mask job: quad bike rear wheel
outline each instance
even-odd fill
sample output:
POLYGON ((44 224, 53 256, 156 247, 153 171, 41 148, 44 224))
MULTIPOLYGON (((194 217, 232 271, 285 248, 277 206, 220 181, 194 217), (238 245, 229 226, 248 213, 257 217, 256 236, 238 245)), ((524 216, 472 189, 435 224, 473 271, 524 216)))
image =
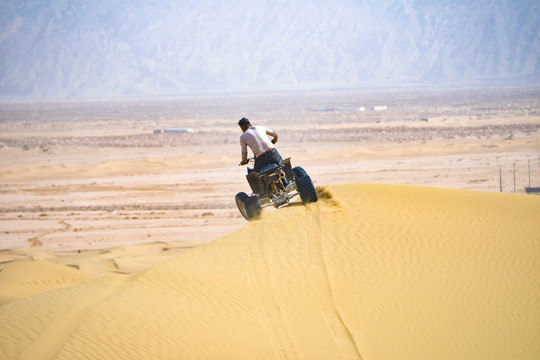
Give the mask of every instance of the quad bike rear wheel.
POLYGON ((250 196, 243 192, 241 192, 236 195, 235 200, 238 208, 243 217, 247 220, 250 221, 256 220, 259 217, 263 210, 259 200, 258 196, 254 195, 255 196, 250 196))
POLYGON ((316 190, 312 181, 308 174, 301 176, 296 178, 297 190, 300 196, 301 200, 304 205, 311 203, 318 202, 318 196, 316 190))
POLYGON ((298 179, 299 178, 307 175, 307 173, 302 167, 298 166, 294 168, 293 167, 293 171, 294 177, 298 179))

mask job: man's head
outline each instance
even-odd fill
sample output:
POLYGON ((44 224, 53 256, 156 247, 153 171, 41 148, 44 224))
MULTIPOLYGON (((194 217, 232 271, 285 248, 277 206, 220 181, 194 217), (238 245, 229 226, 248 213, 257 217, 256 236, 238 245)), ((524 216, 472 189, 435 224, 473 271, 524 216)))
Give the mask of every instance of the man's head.
POLYGON ((251 125, 248 119, 247 118, 243 118, 239 120, 238 124, 244 133, 251 125))

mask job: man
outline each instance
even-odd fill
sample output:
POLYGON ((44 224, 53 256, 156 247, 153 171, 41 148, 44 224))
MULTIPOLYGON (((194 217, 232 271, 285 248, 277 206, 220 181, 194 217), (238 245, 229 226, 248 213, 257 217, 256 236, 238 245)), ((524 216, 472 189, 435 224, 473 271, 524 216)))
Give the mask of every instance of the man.
POLYGON ((282 158, 274 146, 274 145, 278 140, 278 134, 274 131, 263 126, 252 126, 247 118, 241 118, 238 123, 243 133, 240 137, 241 151, 242 159, 239 165, 243 165, 247 164, 247 146, 250 147, 255 157, 254 171, 259 172, 267 165, 274 163, 280 166, 283 161, 282 158), (268 136, 273 136, 271 141, 268 136))

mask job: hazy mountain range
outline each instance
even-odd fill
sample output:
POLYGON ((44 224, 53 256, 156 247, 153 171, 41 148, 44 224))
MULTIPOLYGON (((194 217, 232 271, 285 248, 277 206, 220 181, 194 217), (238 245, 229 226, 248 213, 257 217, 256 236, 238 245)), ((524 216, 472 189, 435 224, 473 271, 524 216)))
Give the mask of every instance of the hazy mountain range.
POLYGON ((0 0, 0 96, 53 97, 153 96, 211 92, 307 89, 372 86, 439 84, 445 85, 540 84, 540 0, 333 0, 233 0, 162 0, 154 1, 132 0, 0 0))

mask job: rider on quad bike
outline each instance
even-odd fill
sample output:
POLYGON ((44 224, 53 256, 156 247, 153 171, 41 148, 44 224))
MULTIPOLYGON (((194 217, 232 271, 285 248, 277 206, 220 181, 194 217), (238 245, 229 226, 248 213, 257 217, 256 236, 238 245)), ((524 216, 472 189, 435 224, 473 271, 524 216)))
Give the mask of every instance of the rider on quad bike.
POLYGON ((262 126, 252 126, 247 118, 241 118, 238 123, 243 133, 240 137, 240 141, 242 153, 242 159, 239 165, 244 165, 248 163, 247 154, 248 156, 247 145, 251 148, 255 157, 254 171, 259 172, 265 166, 273 163, 279 165, 283 161, 281 156, 273 145, 278 141, 278 136, 277 132, 262 126), (273 137, 272 141, 265 135, 269 135, 273 137))
POLYGON ((274 145, 278 139, 278 134, 274 131, 262 126, 252 126, 247 118, 242 118, 238 123, 243 133, 240 137, 242 153, 242 159, 239 165, 245 165, 254 158, 247 159, 248 145, 253 151, 255 164, 253 169, 248 168, 247 180, 254 193, 250 196, 243 192, 238 193, 235 199, 240 212, 249 221, 259 218, 263 207, 272 205, 276 207, 287 204, 292 197, 299 195, 304 205, 319 200, 312 180, 301 167, 291 168, 290 158, 283 160, 274 145), (267 136, 272 136, 272 140, 267 136))

